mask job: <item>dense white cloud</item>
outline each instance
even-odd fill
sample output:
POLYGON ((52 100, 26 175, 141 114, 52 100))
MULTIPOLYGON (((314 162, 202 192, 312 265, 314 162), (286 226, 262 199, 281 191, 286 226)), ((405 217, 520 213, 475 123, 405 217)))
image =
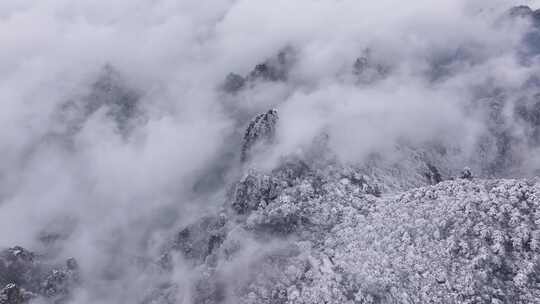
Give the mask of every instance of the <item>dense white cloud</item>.
MULTIPOLYGON (((463 160, 469 158, 479 134, 488 128, 476 113, 467 108, 479 90, 491 83, 512 95, 537 71, 536 67, 517 62, 522 35, 529 25, 525 22, 499 23, 500 16, 517 1, 418 0, 405 2, 394 0, 364 1, 299 0, 295 1, 230 0, 200 1, 146 0, 82 1, 56 0, 32 1, 4 0, 0 6, 0 247, 20 245, 37 247, 36 237, 53 222, 76 222, 73 233, 64 244, 64 254, 77 256, 99 291, 99 271, 119 254, 144 255, 156 247, 141 240, 159 238, 161 231, 180 226, 201 209, 212 209, 224 201, 220 191, 200 194, 192 189, 201 177, 221 166, 237 167, 237 158, 221 158, 228 153, 239 155, 240 147, 233 144, 238 131, 246 124, 245 118, 274 107, 280 112, 277 141, 263 162, 300 150, 322 132, 329 134, 331 147, 343 161, 360 162, 371 153, 392 151, 402 139, 417 146, 436 139, 463 150, 463 160), (88 113, 74 133, 55 132, 66 127, 58 118, 67 103, 83 101, 107 64, 117 70, 125 86, 138 92, 141 117, 127 136, 122 131, 104 108, 88 113), (296 59, 286 83, 260 83, 233 97, 218 90, 229 71, 247 75, 255 66, 287 47, 295 49, 296 59), (388 69, 388 73, 369 83, 359 83, 352 65, 369 48, 370 60, 388 69)), ((532 148, 521 152, 531 170, 539 168, 532 148)))

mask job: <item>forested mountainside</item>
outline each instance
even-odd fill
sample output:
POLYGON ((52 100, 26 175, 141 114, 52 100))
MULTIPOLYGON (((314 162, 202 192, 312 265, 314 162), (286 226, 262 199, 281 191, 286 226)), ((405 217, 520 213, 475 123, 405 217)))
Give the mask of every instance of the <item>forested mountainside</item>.
MULTIPOLYGON (((367 17, 358 29, 346 10, 384 12, 383 6, 364 6, 347 1, 338 9, 305 2, 306 15, 321 23, 324 11, 344 14, 328 32, 321 26, 307 31, 291 21, 282 30, 294 33, 283 41, 257 27, 263 37, 244 53, 233 53, 240 46, 235 35, 251 30, 241 22, 247 12, 260 14, 261 23, 290 18, 268 16, 247 3, 219 3, 228 10, 205 14, 182 7, 202 16, 191 23, 165 18, 168 9, 152 7, 150 20, 137 15, 127 17, 112 8, 111 15, 84 15, 87 21, 69 21, 82 35, 100 23, 109 46, 124 32, 117 22, 144 36, 170 42, 167 30, 185 27, 181 59, 148 45, 141 46, 176 68, 152 70, 152 62, 127 53, 112 60, 89 73, 69 71, 73 63, 56 62, 66 69, 58 70, 35 57, 13 70, 6 65, 3 97, 11 97, 8 116, 0 116, 6 140, 0 140, 0 228, 0 304, 45 303, 135 303, 146 304, 291 303, 540 303, 540 46, 540 11, 524 5, 495 7, 441 1, 442 9, 423 10, 426 4, 415 5, 407 14, 390 13, 380 22, 367 17), (71 73, 85 75, 56 85, 46 82, 71 73), (35 80, 29 75, 44 69, 56 75, 35 80), (124 20, 144 20, 142 29, 124 20), (270 39, 280 42, 272 46, 262 43, 270 39), (133 77, 147 73, 155 78, 133 77), (31 102, 41 96, 44 103, 31 102), (226 64, 214 58, 226 57, 226 64), (142 66, 130 71, 135 62, 142 66)), ((6 5, 5 24, 41 15, 29 8, 6 5)), ((295 5, 279 2, 280 9, 295 11, 295 5)))

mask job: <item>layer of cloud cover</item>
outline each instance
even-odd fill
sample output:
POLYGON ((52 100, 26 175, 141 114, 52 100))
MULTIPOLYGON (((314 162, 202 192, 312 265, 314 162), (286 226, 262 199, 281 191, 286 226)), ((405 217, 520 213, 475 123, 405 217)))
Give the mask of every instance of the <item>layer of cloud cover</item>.
MULTIPOLYGON (((193 185, 226 153, 235 152, 226 141, 240 123, 224 106, 223 93, 218 89, 228 72, 248 73, 253 67, 286 47, 294 47, 298 59, 286 83, 260 84, 233 100, 235 107, 252 115, 275 106, 280 112, 279 141, 272 152, 274 156, 295 152, 322 132, 329 133, 331 146, 343 160, 358 162, 371 153, 389 150, 402 138, 417 144, 432 140, 451 142, 465 150, 486 127, 475 113, 466 113, 464 108, 475 96, 474 89, 492 83, 509 91, 518 89, 538 69, 531 65, 521 65, 516 57, 527 22, 497 25, 497 19, 517 1, 418 0, 405 2, 394 0, 368 1, 311 1, 216 0, 211 2, 160 0, 69 1, 65 0, 23 1, 7 0, 0 3, 0 190, 0 247, 18 245, 38 247, 37 237, 43 230, 61 223, 74 223, 75 228, 62 247, 62 254, 77 256, 93 289, 99 290, 101 273, 121 256, 151 255, 169 228, 181 226, 191 214, 219 206, 224 198, 193 191, 193 185), (69 139, 69 145, 51 135, 59 123, 56 113, 68 101, 82 99, 107 63, 115 68, 128 86, 141 93, 140 103, 145 118, 126 138, 103 111, 94 112, 69 139), (352 73, 353 62, 369 48, 374 60, 390 68, 390 75, 371 84, 358 84, 352 73), (439 61, 445 63, 442 77, 431 68, 439 61)), ((130 282, 120 281, 118 288, 130 282)))

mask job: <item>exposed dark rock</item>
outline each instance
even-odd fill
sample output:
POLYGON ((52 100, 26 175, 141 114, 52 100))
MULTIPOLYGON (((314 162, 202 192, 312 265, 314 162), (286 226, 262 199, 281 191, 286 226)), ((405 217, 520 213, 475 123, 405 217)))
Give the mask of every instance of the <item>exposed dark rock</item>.
POLYGON ((67 300, 71 291, 79 283, 78 265, 75 259, 71 258, 66 261, 66 265, 63 267, 54 269, 49 271, 41 283, 41 294, 49 298, 54 298, 56 303, 67 300))
POLYGON ((348 177, 352 184, 357 186, 361 189, 363 193, 369 194, 378 197, 380 197, 382 192, 379 186, 375 184, 371 184, 367 179, 366 176, 362 175, 358 173, 353 173, 352 175, 348 176, 348 177))
POLYGON ((256 65, 250 73, 244 77, 235 73, 229 73, 221 87, 224 92, 233 94, 238 92, 247 87, 252 86, 257 82, 261 81, 266 82, 284 82, 288 80, 289 73, 296 60, 296 56, 295 52, 292 48, 288 47, 279 52, 276 56, 268 59, 263 62, 256 65))
POLYGON ((540 9, 538 10, 533 10, 528 6, 522 5, 511 8, 508 12, 508 15, 513 18, 530 18, 534 26, 540 26, 540 9))
POLYGON ((279 54, 275 57, 267 60, 263 63, 256 65, 253 71, 251 71, 247 78, 248 81, 255 81, 259 80, 268 81, 287 81, 289 71, 294 62, 295 58, 294 52, 291 48, 287 48, 277 53, 279 54))
POLYGON ((536 94, 529 98, 522 98, 516 102, 514 109, 514 113, 517 119, 524 124, 525 130, 526 139, 529 145, 534 146, 540 145, 540 94, 536 94))
POLYGON ((237 74, 233 73, 229 73, 231 74, 228 74, 222 87, 225 92, 230 93, 235 93, 241 90, 245 85, 246 80, 241 76, 237 74))
POLYGON ((202 218, 180 231, 177 235, 172 248, 181 252, 186 259, 202 262, 210 255, 220 247, 225 237, 226 230, 226 218, 223 216, 208 216, 202 218))
POLYGON ((0 255, 0 285, 9 287, 5 293, 9 293, 9 297, 19 299, 19 295, 26 299, 31 294, 49 299, 55 303, 59 303, 65 301, 69 298, 71 291, 79 282, 79 273, 77 262, 72 258, 68 259, 65 266, 58 267, 54 265, 50 265, 41 260, 33 253, 21 247, 15 247, 4 250, 0 255))
MULTIPOLYGON (((525 146, 530 139, 525 136, 520 136, 519 124, 528 119, 527 114, 523 115, 523 109, 530 108, 529 101, 522 100, 517 102, 508 97, 508 92, 492 84, 487 84, 479 90, 479 98, 475 99, 472 105, 477 113, 483 117, 482 122, 485 126, 485 131, 477 138, 477 151, 475 156, 473 162, 477 162, 477 166, 481 173, 489 176, 500 176, 504 174, 512 174, 511 170, 515 170, 523 164, 524 160, 519 150, 525 146), (510 115, 512 110, 514 115, 521 118, 517 119, 510 115)), ((526 126, 530 122, 524 122, 526 126)))
POLYGON ((18 285, 25 286, 31 285, 35 290, 35 286, 38 282, 39 270, 39 264, 34 261, 35 257, 33 253, 21 247, 18 246, 4 250, 0 254, 0 283, 2 286, 9 283, 13 283, 18 285))
POLYGON ((356 59, 353 65, 353 73, 357 78, 358 82, 365 84, 369 84, 382 79, 388 74, 390 70, 389 67, 381 63, 376 62, 371 53, 372 50, 366 49, 360 57, 356 59))
POLYGON ((78 270, 79 268, 77 261, 73 258, 69 258, 66 262, 67 269, 73 271, 78 270))
POLYGON ((277 197, 281 186, 279 180, 271 176, 257 173, 255 171, 251 171, 236 185, 232 205, 233 210, 239 214, 245 214, 264 206, 277 197))
POLYGON ((282 210, 276 209, 277 212, 272 212, 264 217, 262 220, 252 227, 256 232, 261 232, 265 233, 269 235, 280 235, 285 236, 290 234, 294 232, 306 222, 306 219, 302 215, 298 213, 294 213, 280 212, 282 210))
POLYGON ((276 177, 281 180, 285 181, 288 185, 292 185, 294 181, 304 178, 313 173, 310 168, 305 161, 299 158, 288 158, 282 160, 278 167, 272 170, 272 175, 276 177))
POLYGON ((243 139, 241 154, 241 162, 248 160, 250 151, 256 144, 266 144, 271 143, 274 139, 278 119, 277 110, 272 109, 267 112, 262 114, 257 115, 249 124, 244 134, 243 139))
POLYGON ((479 64, 483 61, 482 57, 475 55, 475 51, 463 46, 459 46, 456 48, 436 52, 428 59, 429 67, 427 70, 427 76, 430 81, 436 82, 445 80, 463 70, 479 64))
POLYGON ((472 179, 473 177, 473 175, 471 169, 467 167, 466 167, 461 171, 460 176, 460 178, 465 179, 472 179))
POLYGON ((441 182, 442 180, 441 174, 440 174, 438 169, 437 168, 431 164, 427 163, 428 172, 425 173, 426 177, 428 180, 430 184, 437 184, 441 182))

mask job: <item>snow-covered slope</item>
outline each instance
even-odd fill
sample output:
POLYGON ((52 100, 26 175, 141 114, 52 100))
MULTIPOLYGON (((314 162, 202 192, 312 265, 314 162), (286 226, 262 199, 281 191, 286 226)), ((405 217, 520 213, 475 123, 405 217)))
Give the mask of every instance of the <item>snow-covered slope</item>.
MULTIPOLYGON (((540 303, 540 189, 538 153, 540 149, 540 11, 521 5, 490 19, 491 10, 467 11, 455 19, 480 28, 478 36, 461 31, 447 40, 439 37, 448 24, 443 22, 432 37, 421 39, 427 24, 438 24, 430 17, 418 24, 403 16, 387 22, 394 32, 403 21, 411 26, 402 29, 410 46, 391 49, 401 42, 386 41, 384 26, 380 28, 382 38, 363 41, 357 32, 341 37, 332 31, 312 39, 300 28, 296 43, 282 43, 271 52, 259 45, 259 63, 214 81, 217 68, 198 57, 218 57, 216 49, 228 43, 218 39, 228 28, 201 28, 193 41, 204 41, 180 65, 193 68, 188 74, 161 76, 142 90, 136 89, 142 83, 106 63, 86 88, 48 108, 46 128, 27 128, 29 114, 19 117, 28 139, 12 140, 23 148, 0 147, 12 157, 0 164, 0 212, 6 240, 21 238, 29 247, 14 246, 0 250, 0 304, 45 303, 237 304, 482 303, 540 303), (341 45, 351 37, 360 40, 353 55, 334 67, 331 60, 318 66, 320 58, 349 54, 347 50, 326 46, 326 40, 341 45), (167 86, 160 77, 173 79, 167 86)), ((155 24, 162 16, 140 24, 155 24)))

